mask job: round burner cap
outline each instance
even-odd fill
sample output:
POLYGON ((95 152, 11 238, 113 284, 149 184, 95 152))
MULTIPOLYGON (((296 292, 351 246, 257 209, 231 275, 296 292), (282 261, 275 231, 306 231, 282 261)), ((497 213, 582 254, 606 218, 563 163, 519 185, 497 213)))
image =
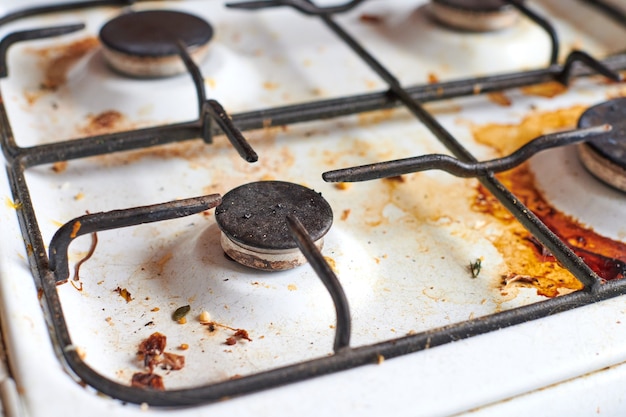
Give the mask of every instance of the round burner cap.
POLYGON ((168 10, 149 10, 123 14, 109 21, 101 28, 99 36, 104 48, 104 55, 108 62, 116 69, 124 73, 137 76, 164 76, 182 72, 186 69, 178 56, 179 52, 177 42, 181 41, 186 46, 189 53, 195 60, 201 59, 206 53, 209 42, 213 36, 213 28, 208 22, 192 14, 168 10))
MULTIPOLYGON (((579 146, 579 156, 584 166, 596 177, 610 185, 626 192, 626 131, 622 129, 614 129, 608 139, 597 140, 584 143, 579 146)), ((586 110, 579 119, 578 126, 582 128, 600 125, 607 123, 613 125, 626 119, 626 98, 618 98, 601 103, 586 110)))
POLYGON ((275 251, 296 249, 297 245, 290 232, 285 217, 290 214, 298 218, 302 223, 314 241, 321 239, 331 227, 333 219, 331 207, 320 194, 310 189, 297 184, 279 181, 263 181, 246 184, 231 190, 223 196, 221 205, 216 208, 216 222, 224 234, 233 241, 247 248, 253 248, 260 251, 275 251))
POLYGON ((435 18, 444 24, 453 28, 464 30, 481 32, 497 30, 512 26, 518 20, 519 12, 511 5, 501 0, 432 0, 430 6, 431 11, 435 18))

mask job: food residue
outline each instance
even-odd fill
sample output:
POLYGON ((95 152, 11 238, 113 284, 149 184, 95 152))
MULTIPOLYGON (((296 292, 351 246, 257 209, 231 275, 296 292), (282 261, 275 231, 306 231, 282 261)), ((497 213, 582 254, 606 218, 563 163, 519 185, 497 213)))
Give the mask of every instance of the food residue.
POLYGON ((210 322, 201 322, 202 324, 207 326, 209 332, 211 333, 215 332, 218 327, 235 332, 225 340, 225 345, 235 345, 239 340, 244 339, 252 343, 252 341, 247 330, 243 329, 239 329, 212 321, 210 322))
MULTIPOLYGON (((478 185, 477 192, 472 208, 476 211, 492 215, 511 231, 496 238, 494 243, 503 256, 510 272, 501 278, 501 291, 506 292, 507 287, 513 285, 536 288, 538 295, 553 297, 566 292, 583 289, 583 285, 559 264, 553 256, 519 223, 515 221, 512 216, 482 185, 478 185)), ((624 278, 626 272, 626 244, 603 237, 566 214, 561 212, 549 203, 538 189, 528 163, 524 163, 516 168, 498 175, 498 179, 508 188, 560 238, 602 278, 607 280, 624 278)), ((550 112, 536 113, 527 117, 519 124, 492 124, 473 128, 474 136, 477 142, 491 146, 505 156, 534 138, 551 131, 574 128, 585 107, 575 106, 570 108, 550 112)))
POLYGON ((166 336, 156 331, 146 339, 141 342, 138 348, 137 355, 140 361, 142 361, 144 367, 148 369, 148 372, 135 373, 132 378, 131 382, 131 386, 163 390, 165 389, 163 382, 162 377, 154 372, 155 368, 160 368, 167 371, 173 371, 182 369, 185 365, 185 357, 181 355, 176 354, 165 351, 167 340, 166 336))
POLYGON ((126 118, 123 114, 115 110, 108 110, 97 114, 91 114, 87 116, 87 124, 77 129, 83 134, 89 136, 112 133, 122 130, 124 130, 126 118))
POLYGON ((428 73, 428 83, 431 84, 435 84, 439 82, 439 79, 437 75, 433 73, 428 73))
POLYGON ((504 107, 508 107, 512 105, 512 101, 510 99, 505 93, 501 92, 493 92, 487 94, 488 99, 494 103, 504 107))
POLYGON ((199 322, 202 324, 207 324, 211 322, 211 317, 209 312, 205 310, 203 310, 198 317, 199 322))
POLYGON ((139 372, 132 375, 131 386, 146 389, 146 388, 163 391, 165 389, 162 377, 160 375, 152 373, 143 373, 139 372))
POLYGON ((184 319, 186 324, 186 321, 185 316, 189 313, 191 309, 190 305, 186 305, 178 308, 173 312, 172 317, 173 320, 178 322, 182 324, 185 324, 180 321, 184 319))
POLYGON ((67 44, 33 51, 39 56, 44 67, 44 79, 41 84, 43 89, 54 90, 65 84, 67 80, 67 75, 74 65, 89 53, 94 50, 100 45, 99 40, 95 37, 89 37, 67 44))
POLYGON ((382 17, 378 15, 364 13, 359 16, 359 20, 362 22, 372 24, 379 24, 383 22, 384 21, 382 17))
POLYGON ((479 275, 481 271, 482 267, 482 258, 478 258, 474 261, 469 263, 469 267, 468 268, 470 272, 472 278, 477 278, 479 275))
POLYGON ((53 172, 58 173, 64 172, 67 169, 68 163, 67 161, 61 161, 53 163, 51 168, 53 172))
POLYGON ((567 91, 567 86, 559 82, 555 81, 545 83, 532 85, 521 88, 522 93, 532 96, 538 96, 542 97, 551 98, 564 93, 567 91))
POLYGON ((130 292, 125 288, 118 287, 112 291, 118 293, 121 297, 125 299, 127 303, 133 300, 133 299, 130 292))

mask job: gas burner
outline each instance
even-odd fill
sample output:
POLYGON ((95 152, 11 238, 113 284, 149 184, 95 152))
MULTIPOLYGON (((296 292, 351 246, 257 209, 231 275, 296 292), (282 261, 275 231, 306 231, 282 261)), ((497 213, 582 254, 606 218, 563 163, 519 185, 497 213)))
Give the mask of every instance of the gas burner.
POLYGON ((213 28, 208 22, 196 16, 176 11, 162 10, 152 10, 130 13, 121 15, 106 23, 100 30, 100 39, 104 47, 104 56, 110 65, 117 70, 128 75, 143 77, 161 77, 174 75, 185 71, 185 67, 179 56, 179 52, 177 42, 182 42, 188 49, 189 54, 197 62, 203 59, 207 52, 210 41, 213 35, 213 28))
POLYGON ((222 204, 216 208, 216 221, 222 231, 221 244, 226 254, 239 263, 252 268, 270 271, 287 270, 303 264, 307 262, 298 248, 286 222, 286 216, 291 214, 299 219, 319 249, 323 247, 323 237, 332 226, 333 214, 330 206, 320 194, 308 188, 292 183, 277 181, 263 181, 242 185, 223 195, 222 204))
MULTIPOLYGON (((585 167, 596 177, 606 183, 622 191, 626 191, 626 133, 622 130, 616 130, 609 140, 589 142, 579 145, 579 156, 585 167)), ((604 102, 590 108, 580 117, 578 125, 582 128, 600 123, 607 123, 611 124, 623 121, 626 117, 626 98, 620 98, 604 102)))
POLYGON ((501 0, 432 0, 430 4, 431 11, 434 17, 442 23, 453 28, 471 31, 482 32, 498 30, 513 26, 518 19, 519 13, 513 6, 501 0))

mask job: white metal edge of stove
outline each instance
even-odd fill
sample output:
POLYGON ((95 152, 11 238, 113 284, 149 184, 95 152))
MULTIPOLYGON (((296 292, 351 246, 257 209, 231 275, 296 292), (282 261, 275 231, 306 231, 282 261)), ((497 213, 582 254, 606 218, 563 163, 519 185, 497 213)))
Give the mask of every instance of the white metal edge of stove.
MULTIPOLYGON (((552 317, 545 321, 518 326, 515 333, 507 329, 501 331, 499 337, 505 341, 498 346, 490 346, 489 337, 479 337, 457 343, 466 344, 471 348, 451 359, 447 357, 450 345, 402 358, 386 361, 378 366, 368 366, 290 386, 191 410, 177 410, 182 415, 221 415, 253 412, 258 415, 317 415, 324 412, 370 414, 393 413, 435 415, 463 411, 454 407, 446 400, 453 396, 463 401, 463 409, 479 406, 476 393, 492 392, 488 401, 496 401, 512 395, 505 379, 508 375, 541 375, 541 369, 576 360, 578 354, 593 355, 602 350, 595 362, 594 369, 626 360, 621 353, 602 351, 603 340, 610 337, 623 345, 624 341, 617 322, 623 314, 621 298, 602 303, 602 313, 597 305, 552 317), (572 335, 567 331, 572 317, 585 319, 585 330, 595 343, 586 344, 584 352, 570 352, 572 335), (347 387, 350 403, 342 403, 338 397, 341 393, 339 388, 347 387), (480 367, 485 356, 499 365, 484 370, 480 367), (608 330, 594 324, 611 319, 613 322, 608 330), (547 354, 539 360, 531 354, 537 352, 547 354), (393 381, 380 389, 375 383, 393 381), (449 378, 434 378, 446 374, 449 378), (516 362, 512 363, 512 354, 516 362)), ((104 415, 111 412, 130 415, 138 414, 139 407, 121 405, 115 401, 107 401, 80 387, 63 374, 48 375, 45 371, 61 369, 49 345, 45 323, 38 317, 20 316, 20 312, 32 305, 39 308, 34 287, 15 289, 11 280, 3 278, 24 275, 24 270, 14 270, 2 264, 0 290, 14 303, 2 306, 3 322, 15 324, 10 340, 19 341, 17 346, 25 357, 35 358, 31 364, 30 375, 22 375, 26 388, 18 389, 25 401, 26 414, 50 416, 62 408, 63 415, 104 415), (33 333, 23 333, 22 328, 31 328, 33 333)), ((24 257, 23 253, 12 253, 10 248, 23 247, 14 216, 2 220, 3 225, 9 225, 10 230, 4 229, 6 242, 0 242, 3 257, 24 257)), ((541 384, 551 384, 589 371, 589 368, 560 372, 557 380, 543 380, 541 384)), ((3 194, 10 195, 3 183, 3 194)))

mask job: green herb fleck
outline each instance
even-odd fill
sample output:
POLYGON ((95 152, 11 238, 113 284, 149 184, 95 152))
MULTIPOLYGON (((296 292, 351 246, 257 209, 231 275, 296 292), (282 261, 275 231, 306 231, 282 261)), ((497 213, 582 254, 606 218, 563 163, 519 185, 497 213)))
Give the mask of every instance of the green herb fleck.
POLYGON ((472 278, 477 278, 481 271, 482 265, 482 260, 478 257, 474 262, 470 262, 469 267, 470 272, 472 278))
POLYGON ((175 321, 178 321, 185 317, 189 312, 191 308, 190 309, 190 305, 186 305, 180 307, 176 309, 172 315, 172 319, 175 321))

